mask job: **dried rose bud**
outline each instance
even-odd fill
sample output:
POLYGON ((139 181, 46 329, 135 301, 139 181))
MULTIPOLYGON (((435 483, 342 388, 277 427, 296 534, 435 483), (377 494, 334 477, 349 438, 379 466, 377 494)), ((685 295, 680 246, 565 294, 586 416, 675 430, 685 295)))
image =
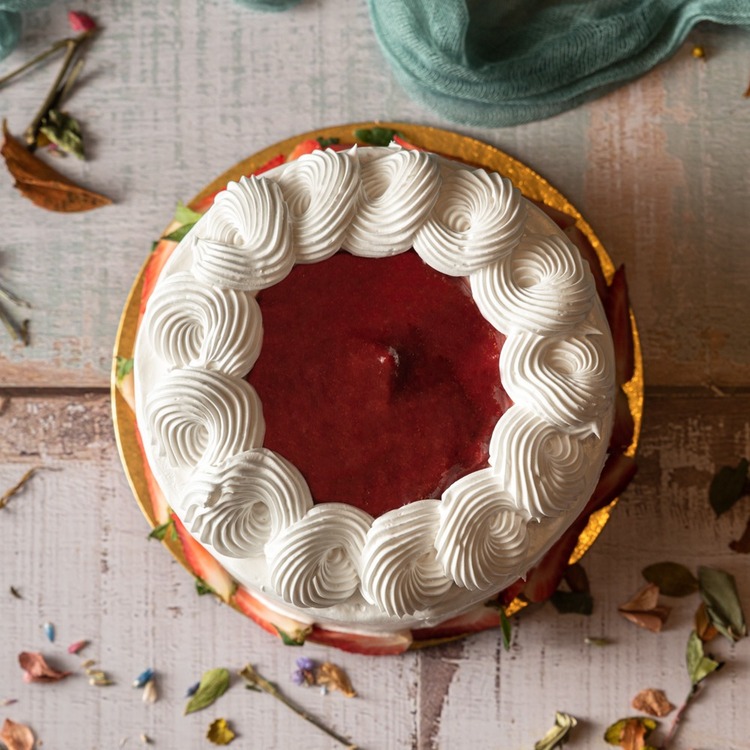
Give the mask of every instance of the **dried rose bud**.
POLYGON ((68 15, 69 25, 74 32, 86 32, 95 30, 97 26, 96 22, 90 15, 83 11, 69 11, 68 15))

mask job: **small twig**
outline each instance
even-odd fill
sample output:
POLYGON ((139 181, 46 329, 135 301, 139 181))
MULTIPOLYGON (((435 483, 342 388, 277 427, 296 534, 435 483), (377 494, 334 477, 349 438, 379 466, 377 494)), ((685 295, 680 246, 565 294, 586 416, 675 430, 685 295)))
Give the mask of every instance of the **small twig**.
POLYGON ((664 740, 661 744, 659 750, 668 750, 669 745, 674 738, 689 705, 697 696, 702 689, 701 683, 698 683, 693 686, 682 704, 678 709, 673 719, 668 732, 664 740))
POLYGON ((0 87, 1 87, 27 70, 42 62, 56 52, 65 47, 68 41, 67 38, 56 42, 49 48, 29 61, 13 71, 0 78, 0 87))
POLYGON ((48 112, 58 102, 63 91, 67 91, 66 80, 70 74, 69 72, 82 45, 93 33, 93 30, 82 33, 76 38, 63 40, 67 50, 60 70, 42 105, 39 109, 34 119, 25 132, 25 140, 30 151, 35 151, 40 128, 48 112))
POLYGON ((0 498, 0 509, 4 508, 12 497, 22 490, 27 483, 41 467, 33 467, 26 472, 17 483, 3 494, 0 498))
POLYGON ((249 663, 238 674, 247 681, 247 687, 254 689, 260 689, 280 701, 302 718, 309 722, 345 747, 349 750, 357 750, 358 746, 325 725, 319 720, 293 702, 280 691, 275 684, 262 677, 249 663))

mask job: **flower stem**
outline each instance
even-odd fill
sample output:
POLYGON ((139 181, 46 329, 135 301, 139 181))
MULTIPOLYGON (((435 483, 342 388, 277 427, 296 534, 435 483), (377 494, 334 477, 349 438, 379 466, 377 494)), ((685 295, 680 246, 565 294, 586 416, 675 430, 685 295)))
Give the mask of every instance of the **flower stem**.
POLYGON ((693 686, 682 704, 677 711, 673 719, 669 730, 664 740, 661 744, 659 750, 668 750, 669 746, 676 734, 680 724, 683 719, 689 705, 699 693, 701 689, 699 682, 693 686))
POLYGON ((59 50, 65 47, 69 40, 64 39, 56 42, 46 50, 10 73, 0 77, 0 87, 1 87, 27 70, 39 64, 59 50))
POLYGON ((249 663, 238 674, 247 681, 246 687, 253 689, 259 689, 280 701, 302 718, 309 722, 345 747, 349 750, 357 750, 357 746, 325 725, 319 720, 297 705, 284 695, 275 684, 262 677, 249 663))

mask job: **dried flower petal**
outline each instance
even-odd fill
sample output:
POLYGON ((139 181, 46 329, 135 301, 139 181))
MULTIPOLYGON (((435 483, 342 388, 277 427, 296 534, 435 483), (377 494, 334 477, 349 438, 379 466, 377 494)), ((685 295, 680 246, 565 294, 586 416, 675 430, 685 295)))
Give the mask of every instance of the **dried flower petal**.
POLYGON ((235 734, 229 726, 227 720, 223 718, 219 718, 212 722, 208 729, 206 737, 212 744, 219 745, 227 745, 235 738, 235 734))
POLYGON ((24 682, 36 682, 48 683, 56 682, 70 675, 70 671, 59 671, 49 666, 41 653, 37 652, 21 652, 18 657, 19 664, 24 671, 24 682))
POLYGON ((4 699, 0 699, 0 706, 3 707, 7 706, 12 705, 18 702, 18 699, 12 698, 6 698, 4 699))
POLYGON ((148 704, 152 704, 156 702, 158 698, 158 694, 156 686, 155 678, 152 678, 145 684, 142 695, 142 701, 148 704))
POLYGON ((341 692, 347 697, 355 697, 357 694, 353 687, 349 678, 342 668, 330 662, 323 662, 317 669, 315 674, 316 680, 316 684, 328 688, 337 690, 341 692))
POLYGON ((10 592, 13 597, 17 599, 23 599, 23 597, 20 593, 18 589, 13 586, 10 586, 10 592))
POLYGON ((658 605, 659 587, 654 584, 648 584, 629 601, 619 607, 618 611, 627 619, 643 628, 656 632, 661 630, 671 611, 669 607, 658 605))
POLYGON ((634 709, 655 717, 664 717, 676 708, 667 698, 665 692, 659 689, 648 688, 640 691, 633 699, 631 704, 634 709))
POLYGON ((34 746, 35 740, 32 730, 24 724, 18 723, 6 718, 0 732, 0 739, 6 746, 8 750, 31 750, 34 746))
POLYGON ((705 603, 701 602, 695 614, 694 620, 695 630, 699 638, 705 643, 712 641, 718 634, 718 630, 713 625, 708 614, 705 603))
POLYGON ((185 697, 188 698, 193 696, 197 691, 201 683, 197 682, 196 682, 187 689, 185 697))
POLYGON ((618 746, 627 750, 643 750, 646 746, 644 741, 657 726, 657 722, 652 719, 641 717, 630 717, 619 720, 606 729, 604 739, 608 744, 618 746))
POLYGON ((68 653, 73 654, 77 654, 85 648, 89 644, 89 640, 80 640, 69 645, 67 648, 68 653))
POLYGON ((55 642, 55 626, 51 623, 48 622, 43 625, 43 629, 47 638, 51 642, 55 642))
POLYGON ((747 635, 747 626, 738 594, 734 577, 725 571, 701 566, 698 570, 701 597, 706 606, 709 617, 715 628, 731 642, 735 642, 747 635))
POLYGON ((609 645, 613 642, 611 640, 605 637, 595 636, 584 636, 584 644, 600 647, 609 645))
POLYGON ((306 670, 310 671, 314 670, 317 664, 315 660, 308 657, 298 657, 295 663, 300 670, 306 670))
POLYGON ((139 674, 137 678, 133 681, 132 686, 135 688, 142 688, 153 678, 154 674, 154 670, 152 668, 148 668, 139 674))
POLYGON ((97 28, 97 24, 90 15, 83 11, 69 11, 68 15, 68 19, 70 27, 74 32, 86 32, 95 30, 97 28))
POLYGON ((543 738, 535 743, 534 750, 553 750, 560 747, 569 739, 569 735, 571 731, 578 723, 575 717, 566 713, 557 711, 555 717, 555 725, 547 732, 543 738))

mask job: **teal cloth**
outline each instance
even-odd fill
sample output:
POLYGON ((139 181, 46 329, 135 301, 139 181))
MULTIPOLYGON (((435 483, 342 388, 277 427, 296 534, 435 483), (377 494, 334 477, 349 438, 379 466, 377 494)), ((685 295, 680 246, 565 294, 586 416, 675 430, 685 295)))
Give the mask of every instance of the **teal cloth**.
POLYGON ((400 83, 411 96, 451 121, 482 127, 508 126, 550 117, 599 96, 640 75, 675 52, 695 23, 706 21, 750 27, 750 0, 466 0, 368 0, 375 34, 400 83))
POLYGON ((0 60, 6 57, 15 47, 20 39, 21 29, 21 16, 17 13, 0 9, 0 60))

